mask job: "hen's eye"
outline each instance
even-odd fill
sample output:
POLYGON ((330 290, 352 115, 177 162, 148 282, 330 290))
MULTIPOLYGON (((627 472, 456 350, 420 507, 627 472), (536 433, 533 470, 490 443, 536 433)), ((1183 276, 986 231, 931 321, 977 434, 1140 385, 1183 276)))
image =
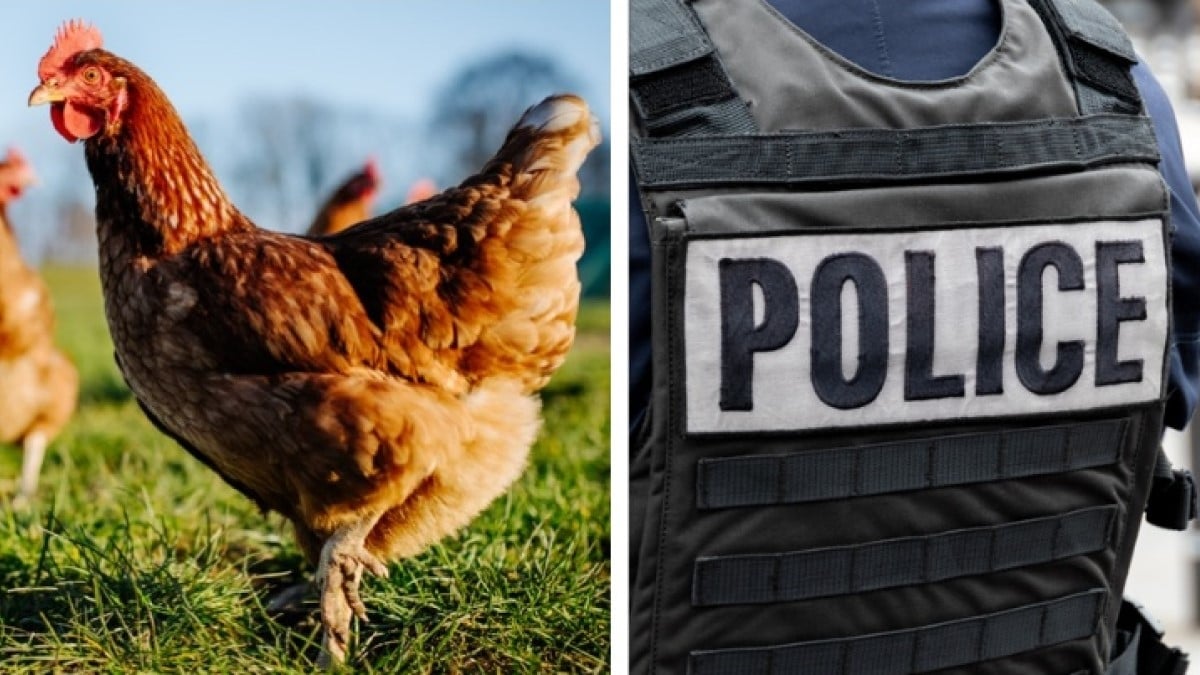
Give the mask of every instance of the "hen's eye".
POLYGON ((94 68, 90 68, 84 71, 83 76, 84 81, 89 84, 95 84, 99 79, 100 75, 98 70, 94 68))

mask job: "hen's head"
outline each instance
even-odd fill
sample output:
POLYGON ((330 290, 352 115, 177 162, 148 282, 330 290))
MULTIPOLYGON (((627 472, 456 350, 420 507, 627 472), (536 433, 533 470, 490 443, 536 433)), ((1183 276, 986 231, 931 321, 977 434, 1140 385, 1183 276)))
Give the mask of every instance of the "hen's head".
POLYGON ((374 157, 369 157, 361 172, 354 176, 349 183, 350 190, 357 197, 367 199, 373 199, 378 191, 381 182, 377 162, 374 157))
POLYGON ((128 103, 127 78, 117 70, 118 60, 102 48, 102 36, 97 29, 78 20, 72 20, 60 27, 50 48, 38 64, 39 85, 30 93, 29 105, 50 104, 53 127, 68 141, 86 140, 102 132, 110 133, 117 128, 128 103))
POLYGON ((411 185, 405 199, 405 204, 411 204, 423 201, 437 194, 438 192, 435 181, 427 177, 419 179, 411 185))
POLYGON ((375 198, 381 183, 379 172, 376 160, 372 157, 368 159, 362 170, 354 174, 336 191, 333 202, 337 204, 342 204, 360 200, 369 203, 375 198))
POLYGON ((14 199, 19 198, 25 189, 36 182, 36 176, 31 166, 20 151, 15 148, 10 148, 4 160, 0 162, 0 204, 5 204, 14 199))

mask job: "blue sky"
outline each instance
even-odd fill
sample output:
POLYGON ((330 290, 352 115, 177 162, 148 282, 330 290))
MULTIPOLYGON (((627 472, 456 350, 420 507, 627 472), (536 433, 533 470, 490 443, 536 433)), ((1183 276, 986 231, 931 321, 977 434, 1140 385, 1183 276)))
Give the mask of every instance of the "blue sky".
MULTIPOLYGON (((521 49, 551 57, 593 108, 607 131, 610 114, 610 6, 607 0, 361 0, 334 2, 267 0, 148 1, 126 0, 46 0, 8 9, 5 38, 0 45, 0 148, 16 144, 25 150, 43 181, 12 207, 11 215, 29 254, 53 245, 53 231, 47 227, 62 194, 91 195, 80 147, 71 147, 53 131, 46 107, 28 108, 25 101, 37 81, 36 64, 51 44, 56 30, 66 19, 81 18, 95 25, 104 35, 105 48, 136 63, 158 83, 188 123, 207 125, 201 145, 222 180, 231 180, 219 158, 240 138, 220 130, 238 122, 237 108, 248 99, 308 97, 419 129, 429 124, 435 98, 448 79, 463 66, 503 51, 521 49)), ((409 136, 408 141, 377 140, 370 150, 382 160, 385 198, 398 199, 412 179, 425 172, 421 162, 431 162, 409 136)), ((330 169, 342 173, 358 168, 368 152, 365 147, 349 147, 330 169)), ((295 229, 300 221, 267 222, 263 225, 295 229)), ((421 139, 425 146, 439 147, 436 134, 421 139)), ((252 217, 260 217, 231 191, 252 217)))
POLYGON ((607 0, 429 0, 328 2, 267 0, 247 1, 141 2, 130 0, 78 0, 27 3, 17 12, 11 7, 0 47, 0 135, 10 136, 34 117, 48 122, 46 110, 26 110, 25 100, 36 82, 36 62, 50 45, 57 26, 65 19, 79 17, 94 23, 104 35, 106 48, 137 63, 160 84, 186 119, 223 111, 250 93, 307 93, 398 115, 421 117, 441 81, 464 63, 504 48, 523 47, 558 57, 563 68, 580 82, 583 94, 603 118, 608 119, 609 7, 607 0))

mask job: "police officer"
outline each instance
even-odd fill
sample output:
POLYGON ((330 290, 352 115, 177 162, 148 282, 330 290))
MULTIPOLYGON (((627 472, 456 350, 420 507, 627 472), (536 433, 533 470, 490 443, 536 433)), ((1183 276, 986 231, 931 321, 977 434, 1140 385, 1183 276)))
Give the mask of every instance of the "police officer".
MULTIPOLYGON (((710 423, 694 417, 706 409, 701 402, 711 400, 711 409, 721 413, 753 413, 753 407, 773 404, 763 402, 764 391, 752 390, 752 385, 761 389, 762 375, 756 380, 752 369, 763 367, 755 360, 782 350, 803 331, 800 327, 807 320, 809 324, 821 324, 820 312, 815 309, 806 317, 804 303, 798 298, 817 293, 816 286, 822 278, 833 278, 837 283, 832 284, 843 292, 838 306, 844 312, 859 311, 859 370, 866 368, 864 359, 870 358, 867 337, 889 330, 886 327, 873 332, 861 313, 871 303, 863 289, 870 287, 873 272, 857 275, 854 270, 870 268, 870 261, 856 268, 848 265, 842 276, 821 275, 820 271, 834 269, 824 264, 830 260, 804 257, 810 254, 798 253, 794 255, 783 253, 783 237, 761 247, 738 245, 742 249, 722 245, 719 239, 688 242, 687 253, 680 254, 699 258, 706 245, 714 250, 713 259, 722 261, 720 265, 714 263, 712 274, 714 289, 708 295, 689 286, 701 264, 678 273, 683 280, 681 294, 674 295, 674 304, 651 309, 651 284, 662 284, 661 276, 655 277, 651 264, 651 235, 646 218, 648 210, 654 218, 663 218, 660 237, 669 237, 671 216, 681 216, 661 204, 655 205, 653 193, 646 200, 633 200, 630 211, 630 339, 631 339, 630 389, 634 592, 634 668, 660 672, 690 669, 691 672, 930 672, 922 663, 964 667, 964 672, 1041 672, 1048 663, 1074 664, 1071 667, 1087 673, 1097 660, 1108 661, 1109 672, 1182 672, 1187 660, 1167 648, 1151 647, 1152 632, 1137 619, 1134 612, 1123 608, 1119 613, 1111 600, 1103 597, 1099 602, 1104 605, 1097 611, 1105 617, 1120 615, 1119 630, 1102 638, 1087 637, 1108 648, 1106 658, 1080 656, 1080 652, 1072 655, 1048 655, 1046 661, 1038 661, 1036 656, 1024 656, 1021 652, 1053 652, 1053 640, 1046 641, 1046 623, 1063 613, 1085 612, 1081 607, 1092 608, 1075 595, 1068 601, 1075 605, 1022 604, 1015 600, 975 612, 968 620, 941 614, 937 610, 911 609, 919 603, 916 579, 906 579, 894 585, 912 587, 880 596, 879 613, 888 614, 884 619, 859 621, 862 629, 852 619, 829 622, 837 629, 823 634, 822 629, 811 624, 796 632, 770 622, 756 628, 759 639, 747 640, 737 626, 721 627, 722 621, 745 623, 744 618, 765 615, 774 605, 764 607, 768 594, 771 601, 791 604, 776 614, 777 617, 804 617, 809 624, 821 623, 803 608, 810 595, 805 590, 794 591, 788 596, 778 590, 783 569, 789 564, 810 565, 816 560, 812 551, 797 551, 791 545, 763 551, 764 543, 749 545, 746 551, 732 543, 722 550, 709 551, 704 544, 694 544, 681 534, 678 545, 671 545, 668 524, 673 517, 689 524, 692 517, 669 513, 671 497, 660 494, 665 490, 691 490, 693 485, 698 492, 706 475, 714 475, 718 467, 733 465, 745 458, 745 439, 753 436, 715 436, 716 441, 696 441, 677 445, 673 456, 661 456, 653 430, 656 422, 667 431, 662 433, 687 436, 694 430, 696 438, 704 438, 703 434, 731 430, 707 425, 710 423), (671 408, 672 414, 689 416, 672 428, 660 418, 668 413, 648 410, 652 395, 659 404, 678 401, 672 394, 654 393, 654 369, 652 368, 651 319, 664 313, 664 310, 679 311, 680 350, 659 349, 660 359, 652 366, 664 369, 662 353, 682 351, 684 360, 711 352, 713 355, 708 363, 720 364, 710 378, 690 363, 681 367, 689 377, 689 384, 679 386, 686 392, 678 395, 686 399, 686 405, 661 407, 671 408), (695 574, 689 582, 692 606, 684 611, 662 606, 672 602, 670 594, 661 591, 663 570, 647 570, 647 566, 671 567, 666 551, 678 548, 698 550, 697 560, 687 563, 695 574), (713 301, 705 310, 720 319, 704 325, 711 339, 688 332, 687 321, 701 325, 704 318, 689 318, 693 315, 678 307, 684 298, 709 298, 713 301), (1037 616, 1041 641, 1036 648, 1006 650, 994 648, 996 643, 1005 639, 1021 642, 1026 636, 1013 637, 1029 626, 1022 627, 1020 617, 1037 616), (945 636, 960 635, 964 644, 971 644, 976 653, 930 655, 929 648, 922 647, 945 630, 945 636), (687 469, 685 481, 664 479, 664 465, 679 464, 678 456, 691 452, 702 457, 698 469, 687 469), (775 587, 770 593, 749 588, 748 565, 770 565, 772 572, 766 576, 775 587), (892 645, 882 651, 896 657, 902 655, 912 663, 898 665, 890 658, 870 655, 871 639, 855 634, 866 630, 879 645, 892 645), (705 625, 706 637, 699 645, 676 635, 684 625, 705 625), (749 315, 729 319, 730 297, 750 305, 749 315), (693 399, 693 388, 711 383, 711 397, 693 399), (852 286, 858 294, 854 305, 845 305, 845 288, 852 286), (739 580, 723 585, 710 581, 724 576, 739 576, 739 580), (770 338, 766 334, 772 326, 781 326, 776 337, 770 338), (822 649, 838 653, 836 657, 821 657, 822 649), (721 635, 738 635, 737 639, 707 638, 721 635), (920 628, 901 630, 895 627, 920 624, 920 628), (995 649, 993 658, 981 658, 987 650, 995 649), (712 446, 737 445, 739 447, 710 450, 712 446), (795 663, 809 663, 805 670, 796 670, 795 663), (719 613, 729 610, 731 619, 721 619, 719 613), (757 614, 740 613, 742 605, 747 611, 764 610, 757 614), (1143 660, 1139 670, 1128 664, 1143 660), (1141 641, 1129 648, 1134 635, 1141 641), (698 615, 705 617, 694 622, 690 618, 698 615), (660 590, 651 592, 647 590, 652 585, 660 590), (1014 625, 1004 630, 1006 620, 1014 625), (729 602, 711 600, 724 597, 729 602), (929 628, 928 625, 942 626, 942 629, 929 628), (707 573, 709 581, 699 578, 707 573), (830 670, 822 671, 814 663, 830 670), (792 295, 797 296, 794 303, 790 302, 792 295), (1012 607, 1012 609, 998 609, 997 607, 1012 607), (912 615, 920 620, 913 622, 912 615)), ((1017 12, 1015 4, 991 0, 914 0, 895 4, 861 0, 768 0, 773 17, 812 45, 818 53, 825 52, 828 61, 845 70, 863 69, 862 79, 871 82, 872 75, 892 86, 897 82, 919 95, 924 85, 920 83, 966 82, 972 73, 984 72, 989 60, 997 58, 997 45, 1007 40, 1022 40, 1008 16, 1017 12)), ((1166 424, 1181 429, 1188 422, 1197 400, 1197 387, 1200 386, 1200 365, 1195 344, 1200 339, 1200 304, 1186 299, 1195 298, 1200 290, 1200 214, 1184 166, 1174 115, 1164 92, 1144 65, 1136 62, 1129 70, 1142 104, 1151 121, 1161 161, 1157 164, 1168 189, 1166 195, 1173 238, 1170 240, 1170 291, 1175 301, 1170 306, 1170 333, 1165 368, 1167 375, 1161 414, 1166 424)), ((932 383, 931 403, 951 409, 961 401, 956 397, 965 388, 953 373, 936 375, 927 362, 926 369, 914 371, 911 364, 921 356, 914 357, 912 334, 928 328, 928 361, 939 358, 933 335, 941 315, 931 311, 935 315, 928 323, 908 318, 906 339, 908 352, 902 357, 895 356, 896 349, 883 349, 884 359, 899 358, 907 363, 907 368, 900 368, 906 378, 905 386, 896 385, 896 391, 906 392, 898 395, 898 402, 877 410, 869 408, 879 400, 880 392, 888 391, 886 378, 895 378, 895 366, 881 365, 878 389, 866 388, 867 396, 860 401, 852 396, 842 402, 862 414, 851 425, 872 426, 872 420, 904 424, 906 404, 916 405, 907 382, 916 381, 919 388, 932 383)), ((850 262, 882 260, 893 253, 884 249, 905 247, 907 265, 894 268, 879 264, 881 287, 890 287, 900 274, 907 280, 909 297, 930 297, 929 308, 937 307, 931 299, 947 297, 937 290, 933 270, 937 260, 950 260, 955 250, 953 248, 939 249, 934 239, 922 239, 926 235, 908 232, 891 237, 882 237, 850 254, 859 257, 850 262), (921 296, 919 284, 914 286, 914 278, 919 280, 927 262, 931 279, 926 295, 921 296)), ((1001 246, 998 240, 972 243, 976 253, 969 262, 978 265, 978 291, 973 300, 980 307, 979 339, 971 341, 977 356, 987 351, 983 317, 987 286, 985 269, 997 270, 998 267, 987 267, 991 255, 1017 257, 1023 262, 1040 259, 1034 252, 1063 252, 1067 261, 1079 252, 1074 250, 1044 248, 1060 239, 1031 231, 1029 241, 1006 240, 1001 246)), ((863 377, 851 378, 846 373, 853 370, 853 358, 844 358, 840 375, 835 372, 823 381, 818 374, 817 339, 815 331, 809 351, 811 362, 794 368, 792 373, 807 372, 816 396, 815 405, 806 407, 804 413, 787 420, 787 406, 772 412, 777 421, 781 413, 783 420, 778 428, 768 428, 774 422, 750 422, 748 428, 759 433, 810 431, 797 428, 820 416, 820 402, 829 403, 822 390, 833 391, 830 396, 836 404, 838 392, 851 391, 850 384, 863 381, 863 377)), ((1126 290, 1137 284, 1133 260, 1136 256, 1121 257, 1124 254, 1112 254, 1115 239, 1100 233, 1080 241, 1086 243, 1077 247, 1083 254, 1081 267, 1105 267, 1103 259, 1109 260, 1107 268, 1115 272, 1108 277, 1125 283, 1126 290), (1110 252, 1091 259, 1086 249, 1110 252), (1112 255, 1125 262, 1114 262, 1112 255)), ((709 129, 679 134, 669 124, 652 118, 657 105, 662 111, 671 107, 654 98, 657 95, 652 87, 639 93, 635 87, 635 117, 638 127, 633 134, 638 138, 669 137, 729 133, 727 129, 709 129)), ((1128 336, 1136 332, 1140 319, 1133 318, 1137 314, 1132 304, 1137 302, 1128 292, 1112 288, 1107 294, 1113 308, 1110 318, 1128 310, 1124 318, 1110 321, 1113 335, 1128 336)), ((752 520, 757 526, 765 526, 780 532, 784 527, 800 527, 794 524, 784 525, 779 518, 792 515, 803 518, 803 513, 764 504, 769 514, 743 510, 730 516, 727 528, 752 520)), ((980 372, 974 374, 976 400, 988 403, 1016 395, 1021 385, 1039 395, 1036 384, 1031 389, 1029 379, 1016 377, 1019 382, 1003 382, 1003 386, 989 392, 986 386, 977 384, 985 379, 982 374, 984 358, 979 356, 980 372)), ((745 76, 744 71, 720 75, 732 81, 732 88, 753 91, 744 97, 752 100, 747 108, 760 125, 763 116, 775 113, 757 108, 753 96, 763 96, 763 86, 737 79, 745 76)), ((1162 492, 1185 492, 1189 484, 1179 472, 1173 473, 1159 462, 1157 486, 1163 487, 1162 492)), ((1070 12, 1071 2, 1034 3, 1043 20, 1062 22, 1061 13, 1070 12)), ((710 9, 723 0, 704 0, 697 2, 698 26, 718 15, 741 17, 749 16, 746 12, 727 14, 710 9)), ((647 175, 654 169, 648 162, 659 161, 648 149, 641 157, 641 185, 631 184, 631 195, 647 195, 647 175)), ((1051 266, 1060 281, 1059 291, 1065 289, 1061 280, 1070 276, 1069 265, 1047 262, 1030 277, 1040 286, 1045 279, 1043 272, 1051 266)), ((838 438, 835 441, 823 439, 806 449, 811 457, 828 448, 842 450, 855 447, 853 439, 848 442, 838 438)), ((682 177, 675 182, 668 170, 658 185, 677 185, 687 195, 686 189, 694 188, 705 176, 682 177)), ((874 533, 891 541, 917 542, 917 537, 902 538, 882 526, 870 536, 863 534, 864 546, 881 546, 872 541, 874 533)), ((695 518, 713 518, 713 512, 706 510, 716 503, 704 495, 687 498, 699 505, 695 518)), ((887 432, 870 436, 870 446, 889 449, 893 457, 907 448, 882 444, 888 438, 887 432)), ((1019 285, 1020 265, 1013 263, 1014 275, 995 272, 1000 287, 1019 285)), ((1051 434, 1039 424, 1018 417, 1014 426, 1032 434, 1051 434)), ((722 58, 744 58, 730 55, 728 37, 724 43, 712 38, 717 43, 714 62, 720 65, 722 58)), ((856 582, 863 590, 887 587, 887 583, 869 575, 856 582)), ((862 517, 849 506, 835 506, 820 513, 862 517)), ((1022 365, 1001 365, 1000 351, 995 352, 998 378, 1014 369, 1019 373, 1022 365)), ((935 538, 951 536, 932 528, 933 534, 926 534, 922 540, 926 556, 935 538)), ((1036 362, 1026 368, 1043 374, 1054 369, 1042 369, 1038 361, 1041 352, 1028 352, 1030 362, 1036 362)), ((825 428, 844 424, 838 420, 836 409, 825 422, 813 423, 814 426, 825 428)), ((1096 510, 1076 509, 1071 517, 1084 520, 1098 516, 1096 510)), ((942 446, 936 444, 950 441, 930 441, 920 452, 935 454, 942 446)), ((978 574, 1004 575, 992 560, 991 568, 972 570, 978 574)), ((950 438, 974 438, 966 428, 954 428, 950 438)), ((1111 362, 1117 368, 1130 365, 1130 359, 1115 356, 1114 350, 1111 362)), ((1025 518, 1018 527, 1031 528, 1044 522, 1038 518, 1025 518)), ((683 208, 702 218, 706 209, 697 203, 683 208)), ((999 330, 1011 330, 1010 341, 1020 341, 1019 326, 1006 326, 999 330)), ((692 84, 679 84, 678 80, 669 86, 696 86, 694 83, 711 81, 690 74, 692 84)), ((1113 573, 1120 578, 1106 582, 1110 588, 1122 585, 1124 570, 1113 573)), ((848 557, 830 559, 863 561, 865 548, 848 557)), ((1013 62, 1040 55, 1039 58, 1049 60, 1049 55, 1029 51, 1013 62)), ((1053 582, 1035 581, 1031 576, 1015 582, 1045 585, 1047 589, 1053 582)), ((1093 335, 1094 342, 1086 348, 1102 350, 1103 337, 1093 335)), ((1087 69, 1091 62, 1062 67, 1069 74, 1076 69, 1087 69)), ((783 457, 784 447, 772 446, 769 457, 783 457)), ((830 245, 842 252, 850 240, 836 240, 830 245)), ((817 548, 829 554, 849 547, 822 546, 817 548)), ((1072 44, 1069 37, 1057 43, 1060 58, 1064 56, 1064 44, 1072 44)), ((1054 521, 1060 533, 1073 527, 1063 521, 1054 521)), ((787 69, 790 64, 779 62, 769 64, 770 69, 787 69)), ((1062 596, 1057 592, 1039 590, 1034 596, 1062 596)), ((814 529, 820 526, 838 527, 837 522, 805 525, 814 529)), ((1120 514, 1105 527, 1119 529, 1120 514)), ((806 128, 804 119, 791 120, 795 128, 806 128)), ((758 204, 755 213, 778 213, 758 204)), ((1090 283, 1098 288, 1104 275, 1096 275, 1090 283)), ((837 537, 816 536, 815 541, 838 541, 837 537)), ((912 300, 906 305, 899 299, 901 311, 915 307, 912 300)), ((1121 558, 1125 554, 1106 551, 1102 556, 1121 558)), ((1009 325, 1021 322, 1020 313, 1010 317, 1009 325)), ((853 339, 838 342, 853 351, 853 339)), ((960 528, 953 531, 977 533, 978 528, 960 528)), ((1104 316, 1106 310, 1096 307, 1093 317, 1104 316)), ((1080 394, 1082 397, 1093 396, 1099 387, 1080 394)), ((1098 290, 1098 303, 1102 305, 1105 291, 1098 290)), ((772 361, 782 371, 785 360, 772 361)), ((688 525, 677 526, 673 530, 687 532, 688 525)), ((1129 454, 1128 447, 1115 451, 1117 454, 1129 454)), ((745 500, 745 494, 725 497, 745 500)), ((1123 425, 1121 434, 1134 435, 1123 425)), ((909 439, 913 432, 904 431, 901 436, 909 439)), ((1004 304, 1004 293, 998 295, 1000 306, 1004 304)), ((966 498, 987 500, 991 495, 966 498)), ((630 21, 639 21, 636 9, 630 21)), ((676 195, 662 203, 679 201, 676 195)), ((1045 316, 1039 295, 1039 313, 1045 316)), ((917 527, 916 532, 924 533, 929 528, 917 527)), ((691 19, 684 18, 685 33, 691 19)), ((1113 344, 1112 350, 1129 349, 1113 344)), ((737 212, 717 209, 717 214, 737 212)), ((1014 578, 1006 577, 1004 583, 1014 583, 1014 578)), ((1041 327, 1030 328, 1041 336, 1041 327)), ((687 263, 677 263, 685 266, 694 264, 689 257, 687 263)), ((992 528, 1004 528, 1007 524, 992 525, 992 528)), ((1039 559, 1034 565, 1051 563, 1039 559)), ((1103 358, 1096 358, 1099 371, 1103 358)), ((741 475, 754 477, 754 470, 741 475)), ((950 593, 968 592, 954 588, 950 593)), ((774 38, 767 36, 762 39, 768 43, 774 38)), ((1003 97, 1002 92, 992 92, 996 97, 1003 97)), ((921 513, 920 508, 914 507, 913 514, 921 513)), ((814 294, 811 304, 819 304, 814 294)), ((1181 501, 1191 503, 1185 494, 1181 501)), ((1056 572, 1056 574, 1073 574, 1077 572, 1056 572)), ((1092 433, 1075 430, 1067 433, 1092 433)), ((1002 436, 1003 431, 988 431, 1002 436)), ((1116 547, 1131 545, 1131 540, 1116 547)), ((923 571, 928 584, 928 569, 923 571)), ((797 390, 805 388, 803 384, 796 385, 797 390)), ((1080 289, 1085 285, 1081 274, 1080 289)), ((1096 381, 1104 379, 1097 372, 1096 381)), ((834 464, 821 465, 826 470, 834 464)), ((925 467, 926 472, 934 471, 932 467, 925 467)), ((664 247, 662 239, 655 245, 664 247)), ((795 579, 812 579, 803 575, 795 579)), ((694 231, 700 226, 688 225, 694 231)), ((1049 398, 1042 401, 1052 406, 1049 398)), ((1093 432, 1102 427, 1089 427, 1093 432)), ((834 449, 825 453, 834 456, 834 449)), ((664 114, 663 119, 676 114, 664 114)), ((843 323, 838 314, 838 326, 843 323)), ((779 476, 770 480, 785 480, 779 476)), ((708 120, 719 116, 710 114, 708 120)), ((732 536, 730 542, 740 541, 732 536)), ((1019 355, 1011 357, 1019 362, 1019 355)), ((1123 506, 1114 506, 1120 512, 1123 506)), ((853 606, 847 612, 857 611, 853 606)))

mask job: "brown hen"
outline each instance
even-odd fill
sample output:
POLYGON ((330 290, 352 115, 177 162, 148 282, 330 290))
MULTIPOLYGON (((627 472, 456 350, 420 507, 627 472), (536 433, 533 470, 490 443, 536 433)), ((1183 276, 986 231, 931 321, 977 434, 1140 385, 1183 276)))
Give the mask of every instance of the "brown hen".
POLYGON ((311 237, 322 236, 337 233, 365 220, 372 215, 374 203, 377 196, 380 182, 377 164, 373 158, 368 160, 362 169, 345 179, 322 204, 305 234, 311 237))
POLYGON ((326 662, 344 658, 352 613, 364 614, 357 588, 364 570, 385 574, 384 561, 413 555, 469 522, 521 473, 539 425, 537 391, 563 361, 573 340, 579 288, 575 265, 584 245, 578 218, 570 203, 580 190, 575 172, 598 139, 597 126, 583 101, 572 95, 553 97, 528 110, 481 173, 429 200, 388 213, 331 237, 314 240, 259 230, 229 201, 160 88, 137 66, 102 49, 99 31, 76 22, 65 25, 39 65, 39 84, 29 104, 50 103, 54 127, 69 141, 85 139, 85 155, 96 189, 100 268, 107 317, 123 374, 152 422, 264 509, 278 511, 293 523, 300 546, 318 569, 326 662))
POLYGON ((74 409, 78 390, 78 377, 74 366, 54 345, 54 315, 49 293, 41 279, 23 260, 7 211, 8 203, 19 197, 35 179, 32 169, 20 152, 12 148, 0 166, 0 442, 21 444, 23 450, 22 467, 14 504, 20 505, 33 499, 47 445, 68 421, 74 409))

